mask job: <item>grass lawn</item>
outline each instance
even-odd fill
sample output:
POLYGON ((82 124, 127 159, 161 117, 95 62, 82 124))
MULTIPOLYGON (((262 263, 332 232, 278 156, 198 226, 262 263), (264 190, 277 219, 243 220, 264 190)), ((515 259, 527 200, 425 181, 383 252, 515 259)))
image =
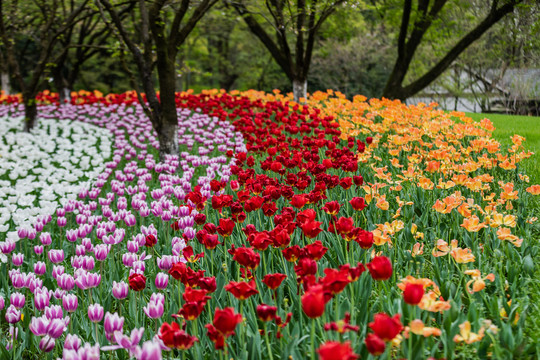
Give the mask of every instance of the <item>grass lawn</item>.
POLYGON ((530 176, 531 184, 540 184, 540 117, 522 116, 500 114, 466 113, 466 115, 477 121, 486 118, 490 119, 493 123, 496 129, 493 134, 496 139, 504 145, 511 144, 510 136, 517 134, 527 138, 524 144, 526 149, 536 153, 531 158, 524 161, 523 164, 526 173, 530 176))

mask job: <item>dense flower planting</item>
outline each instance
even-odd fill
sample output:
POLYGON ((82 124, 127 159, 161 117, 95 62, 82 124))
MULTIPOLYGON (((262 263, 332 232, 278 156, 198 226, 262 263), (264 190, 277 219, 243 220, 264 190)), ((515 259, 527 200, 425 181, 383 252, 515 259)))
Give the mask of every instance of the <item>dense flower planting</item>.
MULTIPOLYGON (((185 92, 177 96, 181 158, 170 157, 163 163, 157 163, 157 140, 133 93, 104 96, 98 93, 75 93, 70 103, 58 107, 56 94, 42 93, 39 98, 41 117, 76 119, 108 129, 114 137, 113 157, 92 182, 78 192, 78 200, 68 199, 53 214, 38 217, 32 228, 18 226, 16 239, 5 239, 0 246, 8 261, 2 265, 1 297, 3 357, 26 358, 45 352, 64 359, 88 359, 111 356, 120 358, 157 359, 164 357, 258 359, 298 358, 349 359, 376 357, 409 359, 478 357, 508 358, 532 356, 535 345, 523 335, 528 305, 527 292, 538 247, 532 235, 537 229, 529 207, 540 188, 519 171, 519 163, 531 155, 522 149, 524 139, 515 135, 512 148, 505 149, 491 137, 492 125, 488 120, 476 123, 457 113, 445 113, 430 106, 407 106, 394 102, 355 98, 352 102, 331 93, 316 93, 302 106, 279 94, 210 92, 197 95, 185 92)), ((18 116, 18 97, 6 97, 3 111, 12 118, 18 116)))
POLYGON ((0 110, 0 230, 0 236, 13 240, 18 240, 16 231, 8 232, 10 220, 16 227, 28 227, 34 224, 38 215, 49 215, 54 213, 60 201, 74 200, 83 182, 94 178, 102 172, 106 161, 111 155, 112 138, 109 131, 77 121, 41 120, 32 134, 19 132, 23 119, 17 116, 15 107, 2 106, 0 110), (7 117, 8 112, 11 116, 7 117))

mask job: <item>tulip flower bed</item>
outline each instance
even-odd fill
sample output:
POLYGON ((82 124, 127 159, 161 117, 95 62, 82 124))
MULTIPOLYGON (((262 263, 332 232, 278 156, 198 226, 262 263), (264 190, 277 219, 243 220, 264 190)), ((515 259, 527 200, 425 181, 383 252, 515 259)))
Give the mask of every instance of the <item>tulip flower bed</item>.
MULTIPOLYGON (((60 121, 73 118, 108 129, 114 137, 113 157, 98 176, 73 199, 65 201, 52 216, 40 216, 32 228, 18 227, 17 238, 1 241, 0 250, 7 256, 0 291, 2 357, 33 358, 47 352, 51 358, 77 359, 112 358, 281 359, 430 358, 528 358, 534 353, 534 342, 525 335, 529 301, 527 297, 538 249, 533 205, 540 188, 519 171, 519 163, 531 155, 523 150, 523 138, 516 136, 512 148, 504 149, 492 138, 490 121, 475 123, 457 113, 447 114, 427 106, 408 107, 396 102, 355 100, 317 92, 302 106, 281 95, 252 92, 228 94, 215 91, 198 94, 178 94, 180 158, 170 157, 163 163, 157 162, 157 139, 132 93, 103 96, 97 93, 82 93, 60 108, 54 95, 41 94, 40 114, 60 121)), ((13 105, 5 105, 11 118, 19 114, 13 105)), ((3 99, 16 105, 17 97, 3 99)))

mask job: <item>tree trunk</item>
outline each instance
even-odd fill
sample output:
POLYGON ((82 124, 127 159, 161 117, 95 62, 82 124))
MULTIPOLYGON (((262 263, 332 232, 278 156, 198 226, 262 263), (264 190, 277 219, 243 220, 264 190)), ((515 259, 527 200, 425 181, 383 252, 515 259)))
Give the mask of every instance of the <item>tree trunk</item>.
POLYGON ((37 104, 34 96, 26 95, 28 94, 23 94, 23 98, 25 113, 25 117, 24 132, 30 132, 34 128, 36 124, 37 112, 37 104))
POLYGON ((177 123, 173 124, 164 121, 160 131, 158 134, 158 137, 160 149, 159 148, 160 161, 163 162, 167 155, 179 155, 178 136, 178 127, 177 123))
POLYGON ((159 124, 155 127, 160 144, 160 161, 164 161, 166 155, 179 155, 178 136, 178 122, 175 95, 175 87, 176 77, 174 60, 160 58, 158 54, 158 67, 157 65, 160 91, 161 119, 158 120, 159 124))
POLYGON ((307 97, 307 80, 300 80, 294 79, 292 83, 293 87, 293 93, 295 102, 299 102, 301 97, 302 98, 306 99, 307 97))
POLYGON ((397 62, 388 80, 382 95, 382 97, 393 100, 396 99, 403 101, 407 98, 403 92, 403 88, 402 83, 405 76, 406 69, 401 68, 403 67, 399 64, 397 62))
POLYGON ((0 75, 0 81, 1 87, 0 89, 3 90, 5 95, 9 95, 11 93, 11 89, 9 75, 7 72, 2 72, 0 75))

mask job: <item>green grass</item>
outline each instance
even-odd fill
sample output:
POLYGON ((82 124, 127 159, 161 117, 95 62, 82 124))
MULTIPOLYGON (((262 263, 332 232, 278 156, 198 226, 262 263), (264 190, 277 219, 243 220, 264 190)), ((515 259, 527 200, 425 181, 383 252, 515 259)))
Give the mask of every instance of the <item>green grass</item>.
POLYGON ((526 149, 535 153, 532 157, 526 160, 522 163, 526 174, 530 177, 531 184, 540 184, 540 117, 524 116, 497 114, 471 113, 466 113, 466 115, 477 121, 486 118, 490 119, 493 123, 496 129, 493 134, 494 138, 498 140, 503 146, 511 144, 511 138, 515 133, 526 138, 524 145, 526 149))

